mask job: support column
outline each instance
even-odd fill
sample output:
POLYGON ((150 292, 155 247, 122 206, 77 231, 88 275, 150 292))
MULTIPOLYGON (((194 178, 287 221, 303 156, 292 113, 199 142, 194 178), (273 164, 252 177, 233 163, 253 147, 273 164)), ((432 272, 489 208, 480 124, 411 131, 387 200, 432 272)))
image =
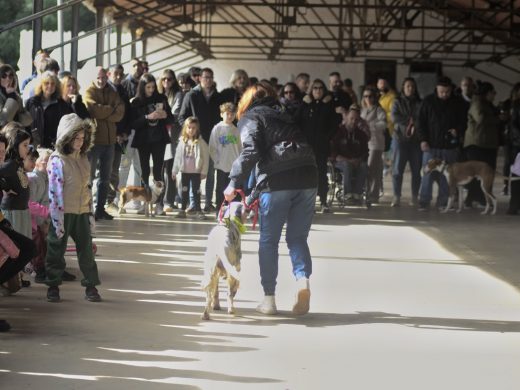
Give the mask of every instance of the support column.
MULTIPOLYGON (((71 7, 71 18, 72 16, 71 25, 71 39, 77 38, 79 34, 79 10, 80 4, 76 4, 71 7)), ((73 75, 77 77, 78 65, 78 40, 72 40, 70 50, 71 50, 70 59, 70 70, 73 75)))
MULTIPOLYGON (((60 37, 60 42, 64 42, 65 41, 64 36, 64 11, 60 9, 57 13, 57 21, 58 33, 60 37)), ((62 71, 65 70, 65 49, 63 44, 60 48, 60 68, 62 71)), ((63 4, 64 0, 57 0, 57 5, 60 6, 63 4)))
POLYGON ((131 36, 131 42, 132 40, 131 47, 131 58, 135 58, 137 57, 136 52, 136 44, 135 42, 137 38, 136 29, 135 25, 131 24, 130 26, 131 36))
MULTIPOLYGON (((33 36, 33 41, 32 56, 31 61, 35 58, 36 52, 42 48, 42 18, 38 18, 32 22, 33 36)), ((43 10, 43 0, 33 0, 33 13, 39 12, 43 10)))
POLYGON ((121 60, 122 52, 121 48, 122 32, 122 24, 117 24, 116 29, 116 46, 117 44, 116 53, 116 64, 121 64, 121 60))
MULTIPOLYGON (((104 55, 100 53, 104 53, 104 43, 105 35, 104 31, 100 31, 96 33, 96 66, 103 66, 103 59, 104 55)), ((96 29, 103 27, 104 23, 104 6, 100 5, 96 5, 96 29)))

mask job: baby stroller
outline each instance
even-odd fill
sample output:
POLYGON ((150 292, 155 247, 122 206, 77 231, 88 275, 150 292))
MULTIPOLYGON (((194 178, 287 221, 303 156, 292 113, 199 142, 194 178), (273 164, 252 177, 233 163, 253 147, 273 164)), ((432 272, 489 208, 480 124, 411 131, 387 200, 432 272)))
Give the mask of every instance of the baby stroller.
MULTIPOLYGON (((327 164, 327 173, 329 185, 328 200, 327 198, 328 204, 332 206, 335 200, 337 202, 338 206, 342 208, 348 206, 364 206, 369 210, 372 206, 366 195, 366 183, 365 185, 360 199, 347 198, 344 193, 343 188, 343 175, 340 169, 336 168, 333 163, 329 162, 327 164)), ((351 180, 354 181, 356 178, 352 176, 351 180)))

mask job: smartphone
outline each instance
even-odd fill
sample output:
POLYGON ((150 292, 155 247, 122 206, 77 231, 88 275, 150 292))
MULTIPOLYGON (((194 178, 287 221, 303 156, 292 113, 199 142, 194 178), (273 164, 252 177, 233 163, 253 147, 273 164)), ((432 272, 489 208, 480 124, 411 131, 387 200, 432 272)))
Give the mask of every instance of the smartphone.
POLYGON ((163 103, 156 103, 155 107, 156 111, 163 111, 163 103))

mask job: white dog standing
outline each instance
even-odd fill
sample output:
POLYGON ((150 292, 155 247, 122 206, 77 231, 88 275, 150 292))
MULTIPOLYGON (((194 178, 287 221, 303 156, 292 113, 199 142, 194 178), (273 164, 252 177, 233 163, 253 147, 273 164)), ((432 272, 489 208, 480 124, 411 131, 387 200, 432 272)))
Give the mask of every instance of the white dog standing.
POLYGON ((202 289, 206 292, 206 305, 201 319, 210 320, 210 310, 220 310, 219 295, 219 281, 221 277, 226 280, 228 287, 227 304, 228 314, 234 314, 234 298, 239 286, 239 274, 241 267, 240 261, 242 256, 241 247, 241 235, 245 230, 243 224, 246 218, 245 208, 241 202, 233 201, 226 206, 222 220, 211 230, 208 236, 207 245, 204 261, 204 274, 201 285, 202 289))

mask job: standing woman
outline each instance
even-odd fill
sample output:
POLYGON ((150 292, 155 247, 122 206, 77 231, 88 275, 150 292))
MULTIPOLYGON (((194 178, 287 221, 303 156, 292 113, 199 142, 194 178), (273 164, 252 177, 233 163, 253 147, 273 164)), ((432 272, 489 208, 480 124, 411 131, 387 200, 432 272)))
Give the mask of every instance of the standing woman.
POLYGON ((383 154, 385 147, 385 131, 387 127, 386 111, 379 105, 377 98, 376 91, 370 88, 365 88, 363 94, 361 116, 368 124, 370 132, 369 149, 368 168, 367 187, 366 191, 367 197, 367 202, 372 203, 378 203, 380 194, 383 170, 383 154))
MULTIPOLYGON (((499 139, 500 123, 498 109, 494 106, 493 101, 496 95, 496 91, 491 83, 477 81, 477 89, 472 98, 468 114, 468 122, 466 131, 464 137, 464 150, 467 160, 474 160, 486 162, 494 171, 496 170, 497 156, 497 152, 499 145, 499 139)), ((468 193, 465 201, 466 207, 471 207, 473 202, 477 202, 484 205, 486 201, 479 182, 475 178, 467 185, 468 193)))
POLYGON ((163 176, 165 184, 164 207, 164 211, 173 211, 173 207, 176 194, 176 184, 171 175, 175 153, 180 132, 179 126, 177 122, 177 118, 173 112, 173 108, 178 100, 182 100, 183 95, 175 74, 173 70, 169 69, 164 70, 157 86, 159 93, 164 95, 168 98, 168 103, 171 108, 174 121, 166 126, 170 137, 170 144, 166 146, 163 168, 163 176))
POLYGON ((16 121, 20 123, 25 127, 29 126, 32 122, 32 115, 24 108, 22 100, 18 91, 17 78, 14 70, 9 64, 0 65, 0 129, 9 122, 16 121))
POLYGON ((41 146, 47 148, 53 148, 56 141, 56 137, 58 124, 62 116, 72 113, 72 108, 61 97, 61 85, 57 77, 54 73, 47 71, 41 75, 35 89, 35 95, 28 100, 26 104, 27 110, 31 113, 33 120, 32 129, 33 145, 36 147, 41 146))
POLYGON ((298 122, 314 152, 318 170, 318 195, 320 199, 322 213, 326 213, 331 212, 327 203, 328 184, 327 171, 327 162, 329 155, 330 138, 334 135, 336 128, 336 116, 331 96, 327 92, 326 87, 323 81, 319 79, 315 79, 311 86, 309 94, 305 95, 297 117, 298 122))
MULTIPOLYGON (((138 84, 136 96, 131 104, 133 113, 133 126, 136 131, 136 133, 131 146, 138 149, 142 173, 141 179, 144 186, 149 188, 150 164, 150 155, 153 160, 153 177, 155 181, 163 181, 162 174, 162 170, 166 145, 171 141, 166 127, 168 123, 172 123, 173 118, 167 97, 158 93, 157 88, 156 81, 153 75, 146 73, 141 76, 138 84)), ((162 199, 158 199, 156 205, 156 214, 163 214, 163 203, 162 199)))
POLYGON ((309 309, 310 297, 309 278, 312 272, 312 262, 307 240, 313 217, 318 177, 314 155, 303 134, 290 115, 283 111, 275 91, 269 82, 262 81, 246 90, 240 102, 237 115, 243 148, 239 157, 234 161, 230 174, 230 184, 223 193, 227 201, 232 201, 236 195, 236 188, 246 181, 251 171, 256 167, 257 186, 252 192, 259 195, 260 209, 260 228, 259 257, 261 281, 265 296, 263 302, 257 307, 257 311, 271 315, 276 314, 275 292, 278 269, 278 248, 283 226, 286 225, 286 238, 294 274, 298 285, 296 301, 293 307, 294 314, 306 314, 309 309))
POLYGON ((418 197, 421 179, 422 152, 420 146, 420 141, 415 126, 419 113, 421 101, 417 91, 417 85, 413 78, 409 77, 404 79, 402 86, 400 95, 396 98, 392 107, 391 114, 394 125, 394 130, 393 137, 394 141, 393 160, 393 188, 394 194, 391 206, 396 207, 400 206, 401 193, 403 177, 407 162, 409 163, 411 172, 411 182, 412 198, 410 204, 415 207, 418 201, 418 197))
POLYGON ((76 78, 72 75, 66 75, 61 81, 62 90, 61 95, 62 99, 69 105, 72 111, 77 114, 80 118, 85 119, 90 118, 90 115, 85 105, 82 100, 82 97, 79 93, 80 87, 76 78))

